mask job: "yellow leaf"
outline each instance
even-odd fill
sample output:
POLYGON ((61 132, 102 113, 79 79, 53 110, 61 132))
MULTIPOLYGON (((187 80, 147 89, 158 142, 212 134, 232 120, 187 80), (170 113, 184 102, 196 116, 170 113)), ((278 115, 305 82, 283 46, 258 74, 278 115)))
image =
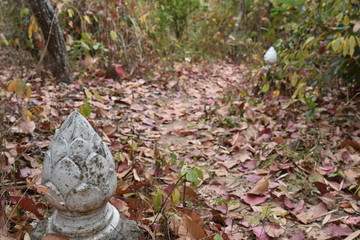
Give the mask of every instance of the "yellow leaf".
POLYGON ((4 42, 7 47, 9 45, 9 43, 3 34, 0 34, 1 37, 3 42, 4 42))
POLYGON ((34 32, 38 32, 39 28, 35 18, 34 15, 31 18, 31 23, 28 29, 28 35, 29 39, 33 39, 32 38, 34 32))
POLYGON ((30 110, 25 110, 24 114, 25 116, 25 120, 28 122, 33 121, 35 118, 30 110))
POLYGON ((71 18, 74 16, 74 11, 71 9, 67 9, 68 16, 71 18))
POLYGON ((143 25, 146 21, 146 19, 149 14, 150 13, 147 13, 143 15, 140 17, 140 21, 143 25))
POLYGON ((162 203, 162 194, 158 191, 155 196, 153 200, 153 208, 156 213, 159 213, 161 209, 162 203))
POLYGON ((304 43, 302 47, 303 49, 307 47, 307 45, 308 45, 316 38, 312 36, 308 38, 304 43))
POLYGON ((354 36, 350 36, 349 41, 349 49, 350 47, 349 51, 350 57, 353 57, 353 55, 355 51, 356 40, 355 40, 354 36))
POLYGON ((25 89, 25 85, 22 79, 16 79, 11 82, 10 83, 8 86, 8 91, 10 92, 14 92, 18 95, 22 95, 23 94, 25 89))
POLYGON ((89 99, 91 99, 92 95, 91 91, 90 91, 87 89, 85 89, 86 98, 89 99))
POLYGON ((99 102, 102 102, 100 103, 104 104, 104 100, 103 99, 97 91, 98 90, 93 89, 92 91, 95 96, 99 102))
POLYGON ((110 32, 110 36, 112 41, 116 41, 118 37, 117 36, 116 32, 112 30, 110 32))
POLYGON ((84 16, 85 21, 89 24, 93 24, 92 23, 89 16, 85 15, 87 16, 84 16))
POLYGON ((298 81, 298 76, 295 72, 294 74, 291 78, 291 86, 294 87, 297 85, 298 81))
POLYGON ((345 38, 343 52, 343 56, 344 56, 348 55, 350 47, 349 38, 347 38, 346 40, 345 38))
POLYGON ((306 83, 303 81, 301 82, 299 82, 297 88, 294 92, 291 98, 294 99, 301 93, 301 89, 305 87, 306 87, 306 83))
POLYGON ((30 85, 26 84, 25 87, 25 91, 23 95, 26 99, 27 98, 31 97, 32 92, 31 87, 30 85))
POLYGON ((342 25, 348 26, 350 22, 350 20, 348 16, 349 15, 345 15, 345 16, 342 23, 344 24, 342 25))
POLYGON ((171 195, 171 200, 174 205, 178 205, 180 201, 180 193, 178 189, 176 188, 175 188, 171 195))
POLYGON ((343 13, 342 12, 340 13, 336 16, 337 21, 340 22, 343 18, 343 13))
POLYGON ((331 43, 331 44, 333 51, 337 52, 338 51, 340 46, 341 40, 340 38, 336 38, 338 39, 334 39, 331 43))
POLYGON ((279 90, 275 90, 274 92, 273 90, 273 96, 277 96, 276 97, 280 95, 280 91, 279 90))

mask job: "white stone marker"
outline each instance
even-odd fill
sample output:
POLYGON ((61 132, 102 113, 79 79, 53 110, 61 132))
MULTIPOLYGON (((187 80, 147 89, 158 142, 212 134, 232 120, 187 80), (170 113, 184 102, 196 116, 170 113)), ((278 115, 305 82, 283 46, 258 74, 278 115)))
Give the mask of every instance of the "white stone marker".
MULTIPOLYGON (((59 130, 57 130, 48 152, 45 155, 42 177, 42 184, 51 190, 50 195, 45 195, 46 199, 57 209, 46 223, 46 233, 54 233, 62 235, 72 239, 96 240, 123 239, 124 235, 130 236, 126 233, 122 234, 123 228, 131 226, 134 229, 124 229, 128 232, 136 232, 139 230, 134 222, 121 217, 117 209, 107 202, 116 189, 117 182, 113 159, 111 154, 107 146, 101 139, 84 117, 79 113, 75 111, 69 115, 59 130)), ((137 234, 133 236, 141 236, 137 234)))

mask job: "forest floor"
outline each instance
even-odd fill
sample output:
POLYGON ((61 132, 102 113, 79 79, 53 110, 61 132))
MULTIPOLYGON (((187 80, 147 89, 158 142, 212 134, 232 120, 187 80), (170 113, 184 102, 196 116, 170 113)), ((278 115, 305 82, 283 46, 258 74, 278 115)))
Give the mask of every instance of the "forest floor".
MULTIPOLYGON (((150 75, 138 77, 127 75, 121 67, 117 67, 118 80, 105 77, 103 71, 97 70, 78 73, 74 84, 56 84, 48 79, 44 81, 34 73, 28 81, 32 89, 32 95, 26 99, 9 92, 2 92, 0 97, 12 103, 2 109, 2 126, 7 126, 2 133, 0 228, 0 239, 22 239, 28 237, 31 222, 48 215, 49 206, 42 196, 40 187, 43 152, 47 150, 56 129, 60 127, 65 118, 74 110, 91 111, 89 122, 108 145, 118 166, 118 187, 114 196, 110 201, 125 216, 136 221, 144 230, 148 239, 293 239, 357 239, 360 235, 360 154, 360 114, 359 97, 348 97, 345 89, 335 88, 325 96, 311 110, 299 102, 286 107, 292 94, 271 90, 261 94, 260 76, 275 73, 261 70, 251 70, 248 66, 222 63, 206 65, 177 64, 172 71, 154 70, 150 75), (83 104, 86 99, 90 105, 83 104)), ((0 81, 4 84, 14 80, 16 70, 9 66, 0 68, 0 81)))

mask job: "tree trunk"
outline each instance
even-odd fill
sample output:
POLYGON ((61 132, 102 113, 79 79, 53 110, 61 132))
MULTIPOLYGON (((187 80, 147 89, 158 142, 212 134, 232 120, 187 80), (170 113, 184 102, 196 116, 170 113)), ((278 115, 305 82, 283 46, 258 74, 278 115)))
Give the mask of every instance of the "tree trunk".
POLYGON ((73 80, 69 70, 69 66, 63 33, 60 27, 57 15, 49 0, 28 0, 29 5, 38 21, 43 33, 47 52, 49 56, 49 66, 52 73, 53 77, 55 77, 57 82, 62 82, 71 83, 73 80))

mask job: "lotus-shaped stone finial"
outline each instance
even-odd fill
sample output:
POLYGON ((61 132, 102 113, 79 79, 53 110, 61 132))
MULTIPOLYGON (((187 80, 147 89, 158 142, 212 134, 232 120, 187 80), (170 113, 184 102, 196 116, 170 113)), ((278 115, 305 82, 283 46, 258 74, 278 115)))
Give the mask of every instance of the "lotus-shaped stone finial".
POLYGON ((109 236, 120 219, 118 211, 107 202, 116 189, 116 176, 112 156, 107 146, 100 138, 85 118, 79 112, 73 112, 67 118, 59 130, 58 129, 48 151, 45 155, 43 170, 43 184, 51 190, 50 194, 46 196, 47 200, 57 209, 49 221, 47 232, 52 232, 61 234, 73 239, 110 239, 109 236))

